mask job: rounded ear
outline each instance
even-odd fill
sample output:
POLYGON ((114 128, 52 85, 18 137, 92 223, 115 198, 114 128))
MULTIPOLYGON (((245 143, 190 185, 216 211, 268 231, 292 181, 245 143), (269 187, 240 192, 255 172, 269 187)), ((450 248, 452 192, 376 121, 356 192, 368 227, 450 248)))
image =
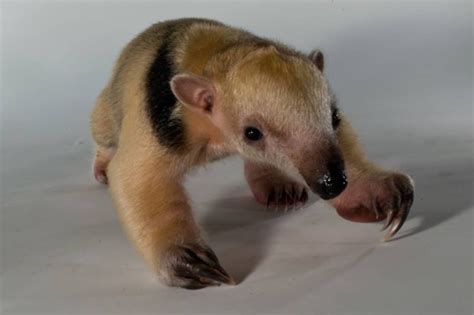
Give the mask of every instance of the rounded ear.
POLYGON ((171 79, 170 84, 172 92, 180 102, 194 109, 207 113, 211 113, 215 97, 215 90, 211 81, 204 77, 192 74, 177 74, 171 79))
POLYGON ((322 52, 320 50, 316 49, 309 54, 309 58, 316 66, 322 73, 324 69, 324 56, 322 52))

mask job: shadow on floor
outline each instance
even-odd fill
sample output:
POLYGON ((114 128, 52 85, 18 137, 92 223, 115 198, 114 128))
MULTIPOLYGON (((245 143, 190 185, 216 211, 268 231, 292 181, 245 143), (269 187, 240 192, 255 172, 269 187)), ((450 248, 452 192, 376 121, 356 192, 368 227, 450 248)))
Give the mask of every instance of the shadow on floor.
POLYGON ((415 200, 408 220, 420 219, 420 224, 416 227, 401 234, 392 240, 400 239, 417 234, 437 226, 470 209, 473 204, 473 177, 474 171, 472 159, 447 159, 420 165, 409 165, 404 169, 415 179, 415 200))
MULTIPOLYGON (((266 255, 273 228, 277 220, 284 220, 289 213, 267 211, 254 200, 250 193, 244 193, 245 189, 240 186, 231 188, 231 192, 241 191, 240 196, 215 200, 210 206, 206 216, 202 219, 201 224, 208 233, 211 242, 221 258, 223 264, 239 283, 257 268, 266 255)), ((401 231, 400 235, 392 240, 400 239, 414 235, 435 227, 468 210, 473 204, 473 178, 474 171, 472 159, 460 159, 456 160, 440 160, 425 164, 409 165, 403 169, 415 179, 415 201, 409 219, 421 221, 419 225, 407 231, 401 231)), ((319 199, 315 196, 311 196, 308 207, 319 199)))
POLYGON ((202 226, 207 233, 214 249, 218 254, 224 267, 234 278, 237 283, 241 283, 250 274, 254 271, 264 257, 266 252, 267 242, 271 234, 271 225, 263 223, 278 217, 279 214, 267 213, 254 201, 251 195, 245 196, 217 199, 210 207, 205 218, 202 221, 202 226), (258 228, 263 224, 266 228, 258 228), (225 240, 227 244, 223 244, 225 240))
MULTIPOLYGON (((294 212, 288 212, 267 210, 256 202, 250 192, 248 192, 236 197, 224 198, 216 200, 209 206, 209 210, 204 218, 200 222, 209 237, 211 245, 218 253, 223 265, 238 283, 242 282, 248 275, 254 271, 264 258, 267 252, 268 245, 268 241, 271 237, 273 229, 277 221, 283 220, 294 212)), ((244 191, 241 186, 231 189, 231 192, 240 191, 244 191)))

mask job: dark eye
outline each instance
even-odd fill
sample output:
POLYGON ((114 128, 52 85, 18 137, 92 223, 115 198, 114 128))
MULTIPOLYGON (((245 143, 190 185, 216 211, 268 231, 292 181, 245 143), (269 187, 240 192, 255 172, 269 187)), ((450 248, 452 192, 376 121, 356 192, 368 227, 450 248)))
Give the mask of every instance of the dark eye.
POLYGON ((251 141, 256 141, 260 140, 263 136, 263 135, 260 130, 254 127, 246 127, 244 133, 246 138, 251 141))
POLYGON ((334 109, 332 113, 332 125, 333 129, 337 129, 338 125, 339 126, 341 119, 340 114, 338 109, 334 109))

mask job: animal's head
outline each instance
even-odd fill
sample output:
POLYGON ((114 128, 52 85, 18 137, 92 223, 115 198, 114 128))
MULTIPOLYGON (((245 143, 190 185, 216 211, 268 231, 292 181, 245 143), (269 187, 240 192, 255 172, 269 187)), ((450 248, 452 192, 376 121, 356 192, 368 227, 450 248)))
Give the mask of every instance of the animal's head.
POLYGON ((188 74, 180 74, 174 77, 171 83, 173 92, 181 102, 207 115, 232 145, 244 158, 267 162, 293 175, 301 176, 312 190, 324 199, 334 198, 346 188, 346 180, 342 155, 336 139, 336 130, 338 118, 327 82, 323 75, 324 59, 321 52, 315 50, 307 57, 280 53, 275 47, 271 46, 253 51, 237 62, 223 77, 216 79, 188 74))

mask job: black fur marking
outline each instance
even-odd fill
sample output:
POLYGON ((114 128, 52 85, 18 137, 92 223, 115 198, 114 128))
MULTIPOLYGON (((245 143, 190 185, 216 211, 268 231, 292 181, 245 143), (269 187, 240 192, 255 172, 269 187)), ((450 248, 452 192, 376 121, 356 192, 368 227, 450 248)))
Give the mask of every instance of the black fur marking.
POLYGON ((339 106, 337 106, 337 99, 333 92, 331 91, 330 90, 331 99, 330 103, 331 109, 331 119, 332 127, 335 131, 339 126, 341 122, 341 111, 339 110, 339 106))
POLYGON ((173 75, 173 63, 171 59, 171 50, 173 26, 168 26, 164 35, 162 43, 150 68, 147 77, 146 88, 148 103, 148 111, 154 131, 160 143, 169 148, 175 150, 179 150, 183 148, 185 144, 185 130, 184 125, 181 119, 172 117, 172 113, 176 107, 177 100, 172 91, 170 86, 170 82, 173 75))
POLYGON ((334 130, 336 130, 340 124, 341 119, 339 114, 339 110, 336 108, 334 108, 332 112, 332 126, 334 130))
POLYGON ((340 112, 336 104, 336 101, 334 97, 333 98, 331 102, 332 120, 332 126, 334 130, 336 130, 340 124, 341 119, 340 114, 340 112))

